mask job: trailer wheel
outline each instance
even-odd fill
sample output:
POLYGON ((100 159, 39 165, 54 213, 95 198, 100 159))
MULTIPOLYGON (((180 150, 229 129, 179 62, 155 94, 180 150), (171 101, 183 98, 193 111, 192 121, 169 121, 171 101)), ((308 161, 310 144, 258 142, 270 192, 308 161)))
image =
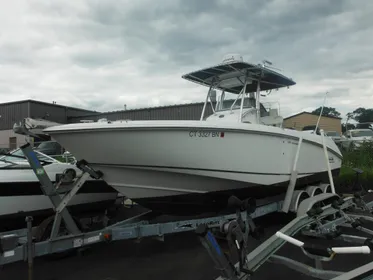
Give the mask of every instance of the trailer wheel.
MULTIPOLYGON (((47 218, 40 223, 35 233, 35 241, 38 242, 46 241, 46 240, 50 239, 50 237, 55 217, 54 215, 47 218)), ((54 253, 50 255, 49 256, 50 259, 60 259, 71 255, 77 249, 73 248, 59 253, 54 253)), ((64 235, 68 235, 69 233, 66 227, 63 218, 61 221, 60 230, 57 236, 59 237, 64 235)), ((77 219, 73 217, 74 220, 79 230, 83 230, 81 228, 80 222, 77 219)))

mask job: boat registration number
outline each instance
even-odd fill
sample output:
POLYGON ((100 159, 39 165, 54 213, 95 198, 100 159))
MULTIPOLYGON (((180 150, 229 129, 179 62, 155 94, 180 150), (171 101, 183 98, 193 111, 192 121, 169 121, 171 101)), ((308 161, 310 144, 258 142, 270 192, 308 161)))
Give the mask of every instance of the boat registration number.
POLYGON ((190 137, 214 137, 223 138, 224 136, 224 132, 216 131, 190 131, 189 134, 190 137))

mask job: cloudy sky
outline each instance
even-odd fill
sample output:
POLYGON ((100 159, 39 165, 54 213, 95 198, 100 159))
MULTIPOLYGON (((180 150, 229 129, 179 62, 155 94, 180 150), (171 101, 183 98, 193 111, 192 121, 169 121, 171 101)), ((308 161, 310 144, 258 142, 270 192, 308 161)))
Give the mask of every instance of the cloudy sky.
POLYGON ((182 75, 188 72, 220 63, 226 53, 240 53, 246 61, 258 63, 265 59, 269 60, 286 75, 294 79, 298 83, 291 88, 272 93, 270 101, 280 101, 282 115, 313 109, 322 104, 324 93, 329 90, 326 106, 336 107, 343 115, 359 106, 373 107, 373 0, 267 0, 184 0, 135 0, 72 0, 68 1, 22 0, 2 2, 0 13, 0 102, 12 101, 29 98, 101 111, 122 109, 125 103, 128 108, 133 108, 204 101, 206 89, 181 79, 182 75))

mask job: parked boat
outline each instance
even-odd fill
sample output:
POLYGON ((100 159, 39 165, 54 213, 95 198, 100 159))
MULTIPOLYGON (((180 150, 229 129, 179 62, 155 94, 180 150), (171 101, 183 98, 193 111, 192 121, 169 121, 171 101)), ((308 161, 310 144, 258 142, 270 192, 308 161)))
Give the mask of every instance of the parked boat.
MULTIPOLYGON (((298 176, 295 189, 301 189, 309 185, 328 181, 328 172, 323 149, 321 136, 316 133, 308 133, 282 128, 282 119, 277 110, 266 110, 260 101, 261 93, 295 85, 293 80, 275 71, 265 63, 255 64, 244 62, 241 56, 234 55, 225 58, 223 63, 186 74, 182 78, 209 88, 200 120, 183 121, 179 120, 162 121, 158 120, 142 121, 104 121, 92 123, 69 124, 47 128, 44 132, 49 134, 79 159, 85 159, 93 167, 104 172, 104 179, 119 192, 134 201, 153 210, 175 215, 180 215, 212 211, 218 211, 226 206, 228 199, 232 194, 242 199, 252 197, 263 201, 285 193, 289 182, 299 138, 303 139, 297 166, 298 176), (224 99, 226 93, 236 94, 237 98, 233 101, 224 99), (211 106, 213 113, 209 116, 205 116, 206 106, 211 106), (221 92, 220 97, 216 95, 217 90, 221 92)), ((331 138, 325 137, 330 166, 333 176, 338 175, 342 160, 342 154, 331 138)))

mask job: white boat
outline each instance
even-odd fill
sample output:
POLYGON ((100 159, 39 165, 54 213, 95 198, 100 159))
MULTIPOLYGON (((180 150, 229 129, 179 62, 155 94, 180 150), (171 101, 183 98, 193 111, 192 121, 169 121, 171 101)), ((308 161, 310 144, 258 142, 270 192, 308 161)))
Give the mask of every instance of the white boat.
MULTIPOLYGON (((328 182, 327 166, 320 135, 282 128, 282 117, 277 115, 276 110, 266 110, 260 102, 261 91, 273 90, 294 85, 294 81, 273 70, 264 64, 257 65, 243 62, 242 57, 233 56, 224 60, 221 64, 184 75, 184 79, 209 87, 208 92, 200 120, 190 120, 112 121, 89 123, 70 124, 48 128, 44 131, 49 134, 79 159, 85 159, 92 167, 102 171, 108 184, 130 199, 148 208, 166 213, 178 215, 209 211, 218 211, 225 207, 229 196, 234 195, 240 198, 254 197, 261 200, 284 194, 289 182, 299 137, 303 137, 297 168, 298 174, 297 189, 316 183, 328 182), (236 101, 225 100, 226 93, 238 94, 236 101), (205 118, 206 106, 212 106, 213 114, 205 118), (222 92, 216 103, 216 89, 222 92)), ((332 175, 338 175, 341 166, 342 155, 332 139, 325 137, 332 175)))
MULTIPOLYGON (((25 227, 25 217, 29 215, 33 216, 35 223, 54 213, 52 208, 52 204, 48 197, 44 195, 40 187, 40 183, 20 149, 16 149, 9 154, 0 157, 0 229, 5 229, 10 230, 16 228, 25 227)), ((86 181, 76 196, 72 199, 68 205, 69 209, 74 215, 84 213, 102 211, 114 203, 118 193, 103 180, 90 179, 86 181)), ((74 165, 60 162, 42 153, 35 151, 38 158, 41 162, 52 183, 58 181, 58 177, 62 175, 65 170, 70 169, 74 169, 78 177, 82 172, 74 165)), ((59 189, 62 196, 69 188, 62 184, 59 189)))

